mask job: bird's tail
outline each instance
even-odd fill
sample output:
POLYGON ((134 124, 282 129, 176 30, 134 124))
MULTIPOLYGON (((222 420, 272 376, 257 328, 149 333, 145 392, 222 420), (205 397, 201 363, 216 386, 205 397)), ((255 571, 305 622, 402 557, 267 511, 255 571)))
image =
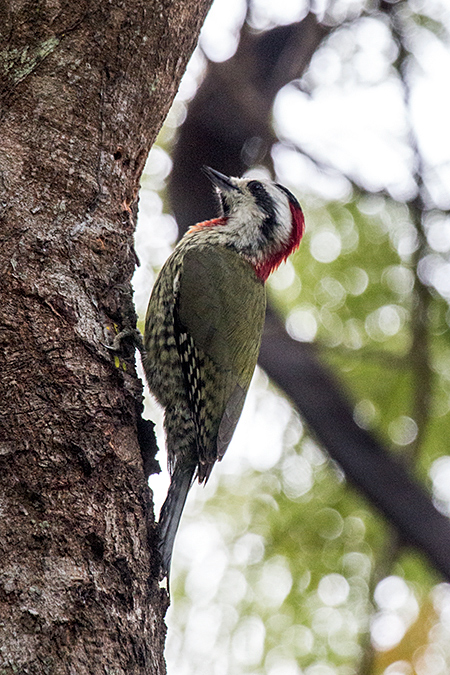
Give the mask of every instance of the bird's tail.
POLYGON ((196 464, 191 463, 183 465, 179 462, 175 466, 167 496, 161 510, 159 522, 160 541, 159 546, 159 551, 161 558, 163 572, 165 576, 169 577, 172 552, 175 538, 188 492, 193 481, 196 468, 196 464))

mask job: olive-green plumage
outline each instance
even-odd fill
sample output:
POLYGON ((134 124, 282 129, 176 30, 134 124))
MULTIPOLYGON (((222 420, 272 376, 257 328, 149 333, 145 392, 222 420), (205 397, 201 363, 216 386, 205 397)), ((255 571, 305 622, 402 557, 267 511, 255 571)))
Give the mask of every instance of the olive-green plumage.
MULTIPOLYGON (((165 409, 165 426, 169 466, 172 476, 177 476, 185 491, 183 502, 196 471, 200 482, 207 480, 215 462, 223 457, 239 419, 258 356, 265 313, 265 289, 251 265, 235 251, 210 241, 203 230, 187 234, 162 268, 151 297, 146 315, 144 344, 146 352, 144 366, 150 389, 165 409)), ((167 572, 170 558, 165 564, 167 572)))
POLYGON ((164 573, 168 574, 175 535, 188 491, 196 475, 200 483, 207 480, 216 461, 222 459, 238 422, 258 357, 265 314, 264 279, 297 246, 301 236, 303 219, 299 204, 287 189, 274 183, 228 178, 212 170, 207 171, 220 190, 224 214, 221 218, 196 225, 183 237, 163 267, 155 284, 146 315, 144 340, 145 352, 143 364, 150 389, 165 410, 165 427, 171 485, 160 515, 160 549, 164 573))
MULTIPOLYGON (((176 249, 161 271, 147 310, 145 338, 146 357, 146 371, 151 389, 168 413, 188 408, 195 435, 195 447, 189 446, 185 451, 197 465, 200 480, 207 478, 216 460, 221 459, 230 441, 239 417, 258 357, 265 310, 265 292, 263 283, 256 275, 250 264, 235 252, 222 246, 201 242, 203 232, 195 232, 183 239, 183 245, 176 249), (154 317, 159 315, 164 318, 155 324, 154 317)), ((167 428, 167 442, 170 466, 175 467, 179 455, 180 428, 167 428)))

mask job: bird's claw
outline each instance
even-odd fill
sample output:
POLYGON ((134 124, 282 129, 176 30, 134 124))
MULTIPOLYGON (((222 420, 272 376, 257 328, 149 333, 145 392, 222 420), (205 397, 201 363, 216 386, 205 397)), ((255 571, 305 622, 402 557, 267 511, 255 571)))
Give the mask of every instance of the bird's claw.
POLYGON ((111 351, 117 352, 122 349, 122 344, 125 340, 129 340, 133 345, 136 348, 142 353, 146 352, 145 351, 140 331, 136 328, 125 328, 116 335, 111 345, 106 344, 102 343, 105 348, 111 351))

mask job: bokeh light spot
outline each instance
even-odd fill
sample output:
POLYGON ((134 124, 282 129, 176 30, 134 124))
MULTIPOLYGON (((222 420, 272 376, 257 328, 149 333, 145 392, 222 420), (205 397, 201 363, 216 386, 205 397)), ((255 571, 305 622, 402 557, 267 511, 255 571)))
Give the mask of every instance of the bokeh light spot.
POLYGON ((256 616, 251 616, 241 621, 236 630, 232 640, 232 647, 233 655, 237 662, 250 666, 258 664, 262 657, 264 647, 265 633, 265 627, 260 617, 256 616))
POLYGON ((323 603, 329 606, 337 606, 344 603, 346 601, 349 594, 349 583, 342 575, 334 573, 323 577, 319 583, 318 592, 319 597, 323 603))
POLYGON ((304 495, 312 488, 313 482, 313 474, 311 465, 303 456, 297 455, 291 455, 286 458, 282 465, 282 473, 283 489, 287 497, 291 499, 296 499, 304 495))
POLYGON ((342 245, 340 237, 337 232, 328 230, 323 230, 314 234, 311 239, 310 246, 311 253, 318 262, 325 263, 330 263, 337 259, 341 252, 342 245))
POLYGON ((295 340, 303 342, 312 342, 316 336, 318 328, 317 320, 313 311, 308 308, 295 308, 289 315, 286 321, 286 329, 289 335, 295 340))
POLYGON ((389 424, 388 431, 390 437, 395 444, 401 446, 405 446, 410 444, 416 439, 418 432, 418 428, 416 422, 410 417, 403 415, 401 415, 389 424))
POLYGON ((392 648, 400 642, 404 635, 406 630, 405 622, 396 614, 389 612, 382 612, 374 617, 371 627, 371 636, 375 647, 381 651, 386 651, 392 648))

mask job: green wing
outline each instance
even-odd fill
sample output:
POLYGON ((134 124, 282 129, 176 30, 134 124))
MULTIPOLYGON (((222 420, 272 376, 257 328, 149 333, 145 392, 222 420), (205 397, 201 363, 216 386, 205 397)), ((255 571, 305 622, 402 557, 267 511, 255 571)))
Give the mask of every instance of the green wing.
POLYGON ((215 461, 222 458, 230 441, 239 418, 258 357, 265 312, 265 292, 263 282, 258 279, 251 266, 234 251, 221 246, 206 246, 186 251, 183 261, 176 303, 176 318, 178 326, 180 356, 189 392, 190 402, 199 441, 199 480, 207 478, 215 461), (186 349, 190 352, 184 359, 182 351, 186 349))

